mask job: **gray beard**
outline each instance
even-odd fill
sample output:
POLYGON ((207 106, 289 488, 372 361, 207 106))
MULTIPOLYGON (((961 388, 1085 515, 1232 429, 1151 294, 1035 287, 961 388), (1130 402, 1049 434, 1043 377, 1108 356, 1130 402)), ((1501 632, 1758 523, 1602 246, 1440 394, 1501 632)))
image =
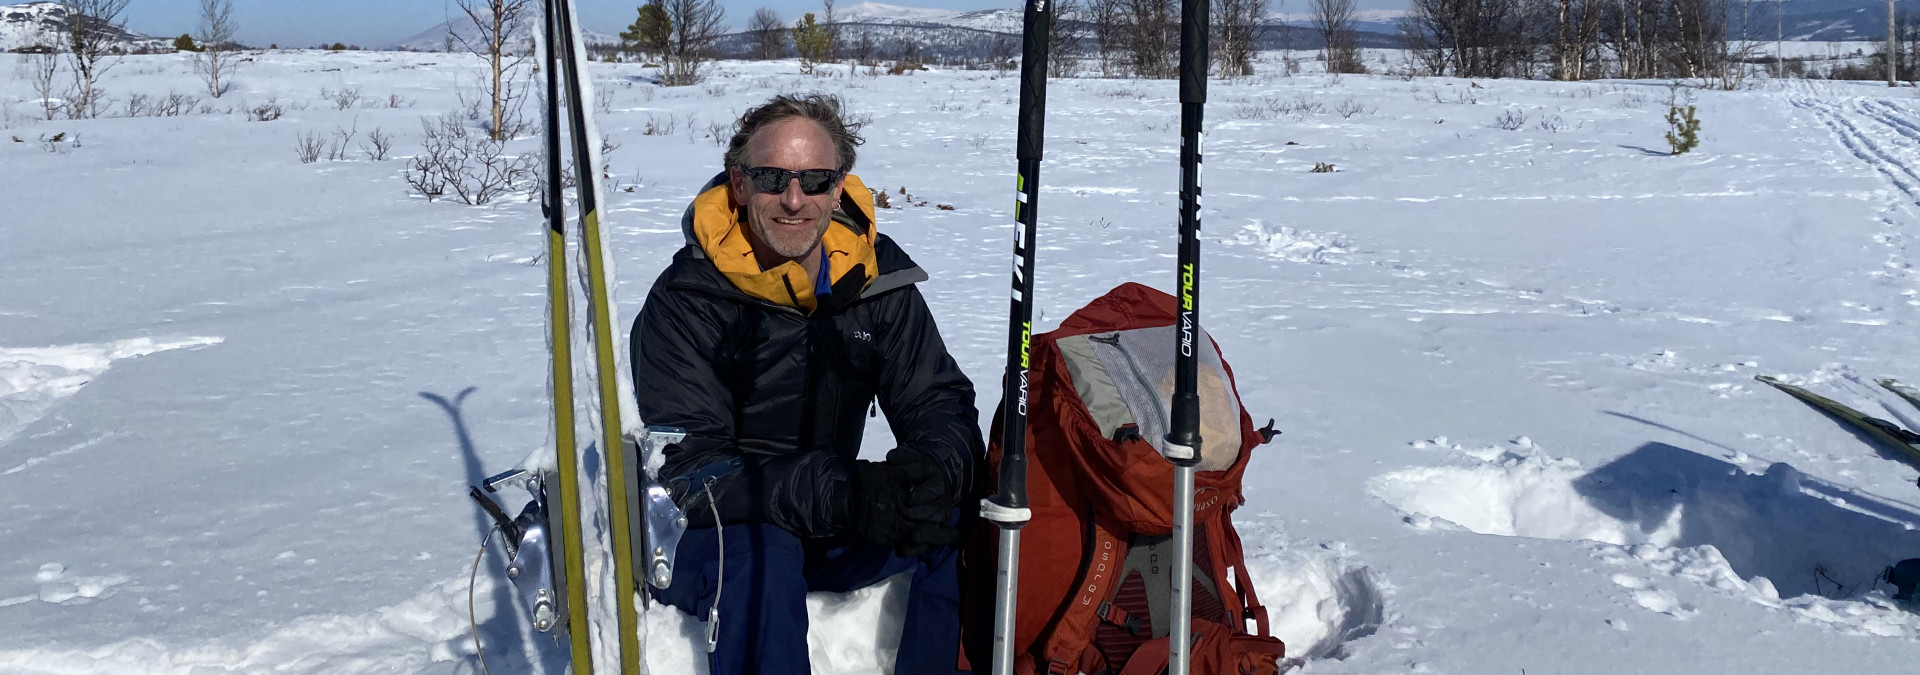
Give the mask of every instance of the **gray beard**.
POLYGON ((825 232, 825 227, 817 227, 809 239, 801 242, 783 242, 774 237, 759 220, 749 218, 749 225, 756 239, 765 244, 781 257, 792 259, 797 259, 807 254, 817 246, 825 232))

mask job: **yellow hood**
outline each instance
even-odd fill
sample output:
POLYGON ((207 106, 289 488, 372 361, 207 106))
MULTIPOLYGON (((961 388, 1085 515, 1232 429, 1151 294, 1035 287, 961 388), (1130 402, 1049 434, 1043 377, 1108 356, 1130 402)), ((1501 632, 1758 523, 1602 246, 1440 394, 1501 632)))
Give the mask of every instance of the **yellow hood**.
MULTIPOLYGON (((692 235, 705 254, 734 286, 751 296, 810 313, 818 307, 813 279, 797 262, 789 261, 763 271, 756 260, 742 220, 742 214, 731 193, 730 183, 723 181, 696 197, 692 209, 692 235)), ((877 277, 877 262, 874 245, 876 230, 872 194, 856 176, 848 175, 845 179, 840 204, 822 238, 821 245, 827 252, 829 278, 835 285, 858 265, 865 278, 860 285, 863 289, 877 277)))

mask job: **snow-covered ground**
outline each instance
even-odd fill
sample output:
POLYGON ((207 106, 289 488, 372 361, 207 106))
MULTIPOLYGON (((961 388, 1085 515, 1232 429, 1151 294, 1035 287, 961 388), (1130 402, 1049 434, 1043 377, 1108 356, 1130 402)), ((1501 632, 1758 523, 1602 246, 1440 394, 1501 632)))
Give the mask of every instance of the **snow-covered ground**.
MULTIPOLYGON (((1909 424, 1920 414, 1861 382, 1882 375, 1920 379, 1920 280, 1912 268, 1920 210, 1920 98, 1870 83, 1762 82, 1747 92, 1697 92, 1703 143, 1688 156, 1664 155, 1665 85, 1266 75, 1213 83, 1208 144, 1203 319, 1236 367, 1245 404, 1287 432, 1253 460, 1241 522, 1254 579, 1305 673, 1910 673, 1920 660, 1920 614, 1891 602, 1873 575, 1897 559, 1920 556, 1918 475, 1809 408, 1750 379, 1771 372, 1909 424)), ((444 54, 269 52, 241 65, 237 89, 206 114, 43 122, 24 77, 0 80, 0 566, 0 673, 478 673, 468 629, 467 578, 484 524, 464 488, 540 446, 547 433, 540 216, 524 198, 476 208, 410 196, 398 159, 298 162, 295 141, 305 133, 393 133, 398 158, 419 148, 419 116, 452 111, 479 64, 444 54), (272 99, 287 107, 283 119, 251 123, 243 111, 272 99), (363 92, 357 106, 341 111, 321 90, 363 92)), ((615 178, 609 200, 626 323, 676 247, 680 209, 717 167, 725 122, 775 91, 839 92, 868 124, 858 173, 890 196, 881 224, 933 275, 922 287, 985 406, 997 400, 1011 222, 1015 79, 986 72, 801 77, 794 62, 726 63, 702 86, 657 89, 637 66, 594 64, 615 178)), ((1173 82, 1069 79, 1051 85, 1037 285, 1043 329, 1123 280, 1172 286, 1179 112, 1173 82)), ((815 672, 880 673, 891 662, 893 586, 813 599, 815 672)), ((561 652, 528 636, 491 560, 483 568, 477 614, 493 672, 560 672, 561 652)), ((103 83, 113 97, 198 92, 188 60, 168 55, 130 58, 103 83)), ((658 609, 647 620, 655 673, 700 672, 698 622, 658 609)), ((866 451, 881 454, 891 440, 877 419, 866 451)))

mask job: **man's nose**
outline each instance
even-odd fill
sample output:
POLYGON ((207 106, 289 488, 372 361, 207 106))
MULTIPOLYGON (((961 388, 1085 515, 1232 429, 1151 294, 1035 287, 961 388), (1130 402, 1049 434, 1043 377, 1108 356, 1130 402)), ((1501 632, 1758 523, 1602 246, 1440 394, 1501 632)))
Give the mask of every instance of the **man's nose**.
POLYGON ((781 194, 781 205, 790 210, 797 210, 805 205, 805 196, 800 184, 798 177, 789 180, 785 190, 781 194))

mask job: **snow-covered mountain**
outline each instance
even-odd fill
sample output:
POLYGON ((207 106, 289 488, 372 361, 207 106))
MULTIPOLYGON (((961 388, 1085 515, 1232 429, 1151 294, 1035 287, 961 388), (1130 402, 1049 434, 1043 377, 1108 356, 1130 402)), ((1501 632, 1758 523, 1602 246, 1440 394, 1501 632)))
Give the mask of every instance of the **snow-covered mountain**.
MULTIPOLYGON (((392 50, 438 52, 460 49, 460 38, 477 45, 481 43, 480 31, 468 17, 455 11, 448 20, 389 46, 392 50)), ((517 52, 531 50, 534 29, 538 24, 539 18, 537 13, 529 13, 528 18, 520 24, 519 28, 510 34, 509 49, 517 52)), ((616 44, 620 41, 618 37, 582 29, 583 38, 590 45, 616 44)))
POLYGON ((1018 8, 1009 8, 963 11, 908 7, 870 2, 851 5, 835 12, 835 23, 918 26, 938 26, 1006 33, 1020 33, 1024 12, 1018 8))
MULTIPOLYGON (((56 40, 67 30, 69 20, 67 10, 57 3, 41 1, 21 4, 0 5, 0 53, 26 49, 56 40)), ((141 50, 170 49, 170 40, 119 30, 116 39, 119 48, 130 51, 141 50)))

